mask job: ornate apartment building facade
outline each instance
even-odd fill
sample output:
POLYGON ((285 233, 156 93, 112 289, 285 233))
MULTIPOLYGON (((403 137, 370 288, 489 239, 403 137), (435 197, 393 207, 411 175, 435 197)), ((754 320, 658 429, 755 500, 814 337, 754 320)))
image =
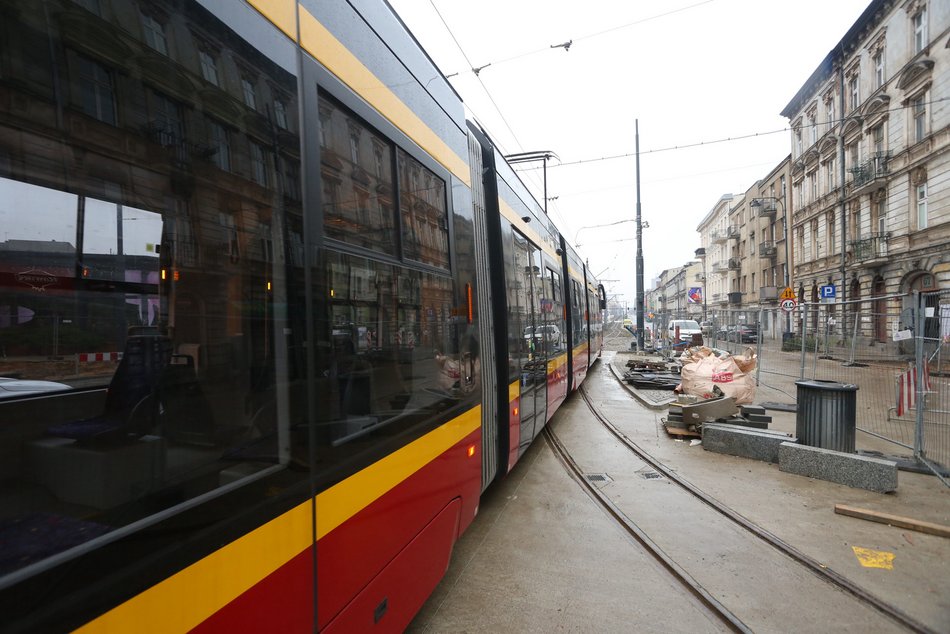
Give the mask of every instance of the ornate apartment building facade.
MULTIPOLYGON (((818 301, 818 286, 835 285, 838 301, 873 298, 873 312, 880 314, 906 308, 907 298, 884 298, 914 290, 950 289, 950 85, 950 3, 921 0, 874 0, 781 113, 791 122, 792 138, 789 202, 793 288, 802 301, 818 301)), ((887 339, 885 322, 876 318, 863 334, 881 342, 887 339)))

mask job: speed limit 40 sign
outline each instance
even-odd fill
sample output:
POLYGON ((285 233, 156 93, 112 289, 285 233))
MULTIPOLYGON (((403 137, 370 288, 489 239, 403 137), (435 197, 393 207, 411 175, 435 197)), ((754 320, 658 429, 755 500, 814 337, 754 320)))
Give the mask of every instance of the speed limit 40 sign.
POLYGON ((795 308, 797 304, 796 299, 783 299, 781 302, 781 309, 787 312, 792 312, 795 308))

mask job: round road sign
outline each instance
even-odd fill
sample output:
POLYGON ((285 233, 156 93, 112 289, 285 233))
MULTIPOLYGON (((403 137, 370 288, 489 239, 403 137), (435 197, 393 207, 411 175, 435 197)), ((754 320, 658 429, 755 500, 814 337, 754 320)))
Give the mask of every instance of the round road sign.
POLYGON ((797 303, 795 299, 784 299, 781 303, 781 307, 783 311, 789 312, 793 311, 796 307, 797 303))

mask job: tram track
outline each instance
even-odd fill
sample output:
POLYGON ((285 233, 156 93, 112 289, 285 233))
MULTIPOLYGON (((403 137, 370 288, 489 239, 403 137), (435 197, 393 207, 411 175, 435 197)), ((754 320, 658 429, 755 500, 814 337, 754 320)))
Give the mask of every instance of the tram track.
MULTIPOLYGON (((935 631, 895 606, 871 594, 841 574, 829 568, 762 527, 752 522, 683 478, 634 442, 606 417, 592 402, 583 385, 579 391, 586 405, 598 422, 634 455, 688 494, 777 551, 803 566, 811 572, 910 631, 931 634, 935 631)), ((614 504, 600 489, 586 478, 583 471, 549 425, 544 431, 545 438, 557 457, 586 492, 629 534, 641 544, 711 613, 733 631, 750 631, 746 625, 721 604, 680 566, 661 550, 652 539, 614 504)))
POLYGON ((597 487, 585 477, 584 472, 554 432, 547 426, 543 432, 545 439, 555 455, 568 471, 572 477, 626 533, 641 545, 693 598, 705 611, 734 632, 750 633, 753 631, 721 603, 685 570, 670 557, 634 522, 597 487))

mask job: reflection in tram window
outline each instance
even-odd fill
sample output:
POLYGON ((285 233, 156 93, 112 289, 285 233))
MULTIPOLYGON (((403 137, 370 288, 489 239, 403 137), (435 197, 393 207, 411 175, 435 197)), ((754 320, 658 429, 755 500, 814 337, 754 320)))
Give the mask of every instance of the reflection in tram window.
POLYGON ((337 461, 375 443, 397 437, 411 429, 443 421, 463 403, 477 397, 475 364, 478 353, 473 327, 464 316, 453 313, 454 282, 448 277, 327 251, 321 269, 327 272, 323 294, 329 301, 329 323, 319 324, 317 329, 327 332, 331 348, 318 360, 317 379, 320 404, 317 442, 324 448, 326 460, 337 461))
MULTIPOLYGON (((0 137, 7 139, 0 157, 0 377, 50 382, 71 388, 0 402, 0 519, 5 553, 0 553, 0 578, 59 554, 82 558, 86 550, 69 550, 101 535, 113 540, 186 510, 190 501, 216 497, 234 488, 230 504, 204 507, 199 525, 227 527, 237 509, 251 508, 266 498, 261 491, 236 486, 271 472, 283 474, 283 486, 307 482, 306 334, 303 292, 303 212, 300 202, 297 78, 192 1, 168 3, 140 14, 139 3, 114 0, 93 13, 74 3, 61 3, 54 21, 43 3, 19 3, 3 41, 3 81, 10 98, 0 102, 0 137), (245 105, 241 75, 269 77, 255 87, 258 103, 282 102, 280 117, 245 105)), ((197 527, 140 540, 158 549, 188 538, 197 527)), ((90 578, 81 565, 64 572, 57 583, 90 578)), ((268 46, 291 46, 275 39, 268 46)))

